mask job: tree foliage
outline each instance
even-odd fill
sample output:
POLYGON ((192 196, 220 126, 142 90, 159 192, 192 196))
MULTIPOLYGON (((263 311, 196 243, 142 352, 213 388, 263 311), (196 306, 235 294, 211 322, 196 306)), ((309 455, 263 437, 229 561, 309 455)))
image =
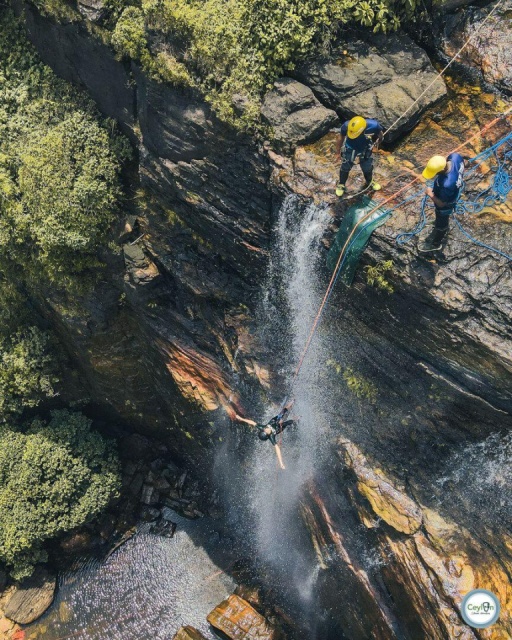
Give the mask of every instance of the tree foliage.
POLYGON ((258 117, 260 96, 277 77, 291 70, 301 60, 329 46, 344 25, 357 24, 379 31, 388 31, 398 28, 402 19, 412 16, 418 0, 140 0, 140 7, 129 6, 121 13, 111 41, 119 52, 140 61, 146 69, 158 72, 160 65, 150 51, 150 33, 159 33, 171 48, 176 39, 183 45, 174 48, 181 53, 184 63, 208 97, 221 117, 241 127, 251 126, 258 117), (243 114, 237 106, 243 104, 243 114))
POLYGON ((47 66, 43 65, 23 34, 17 21, 10 12, 4 12, 0 17, 0 136, 2 143, 0 158, 0 270, 4 272, 21 271, 37 280, 68 281, 71 276, 96 263, 97 248, 103 241, 116 212, 116 206, 120 193, 119 178, 120 164, 128 152, 127 144, 115 133, 111 122, 100 122, 92 102, 77 90, 55 76, 47 66))
POLYGON ((13 576, 17 579, 30 575, 36 562, 45 560, 44 542, 84 524, 101 512, 118 492, 120 486, 119 463, 112 443, 90 428, 91 422, 81 414, 56 410, 48 423, 35 419, 26 431, 0 426, 0 560, 9 566, 13 576))
POLYGON ((0 338, 0 423, 21 415, 24 409, 36 407, 39 403, 42 397, 50 397, 54 395, 54 385, 57 380, 54 374, 54 364, 49 352, 49 336, 33 326, 8 337, 0 338))

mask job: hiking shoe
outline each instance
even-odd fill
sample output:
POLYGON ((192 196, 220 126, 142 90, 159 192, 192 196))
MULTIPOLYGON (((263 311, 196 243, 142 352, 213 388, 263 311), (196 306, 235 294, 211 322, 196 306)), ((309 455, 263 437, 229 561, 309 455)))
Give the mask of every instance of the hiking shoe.
POLYGON ((446 234, 446 231, 441 231, 435 228, 429 235, 426 239, 424 243, 417 248, 421 252, 431 252, 439 250, 442 248, 442 243, 443 239, 446 234))
POLYGON ((346 188, 344 184, 339 183, 336 187, 336 194, 338 197, 342 197, 344 195, 346 188))
POLYGON ((373 179, 369 185, 370 189, 371 187, 374 191, 378 191, 382 189, 381 185, 377 182, 374 180, 373 179))

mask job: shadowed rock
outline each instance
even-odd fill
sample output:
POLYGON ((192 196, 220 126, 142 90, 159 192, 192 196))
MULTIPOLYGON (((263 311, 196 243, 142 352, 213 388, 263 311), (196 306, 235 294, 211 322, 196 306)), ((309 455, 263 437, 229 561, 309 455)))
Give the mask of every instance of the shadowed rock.
POLYGON ((300 144, 307 144, 319 138, 339 122, 335 112, 324 107, 315 97, 310 88, 291 78, 282 78, 274 83, 274 89, 265 96, 261 111, 264 118, 273 127, 274 135, 274 147, 288 151, 300 144))
POLYGON ((20 624, 30 624, 42 615, 52 603, 56 586, 56 578, 48 573, 47 570, 41 567, 37 567, 33 575, 21 582, 8 602, 5 608, 5 615, 10 619, 20 624))
POLYGON ((488 20, 487 17, 492 10, 496 8, 497 1, 482 9, 474 7, 463 13, 459 13, 447 20, 443 50, 450 57, 454 56, 469 38, 469 43, 458 59, 459 63, 477 71, 481 78, 488 84, 512 96, 512 21, 510 17, 512 10, 512 0, 508 0, 502 4, 488 20))

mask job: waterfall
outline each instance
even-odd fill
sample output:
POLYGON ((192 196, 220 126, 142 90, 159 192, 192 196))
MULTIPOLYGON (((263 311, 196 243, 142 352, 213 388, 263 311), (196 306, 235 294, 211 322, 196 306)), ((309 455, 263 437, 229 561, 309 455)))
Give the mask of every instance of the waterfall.
MULTIPOLYGON (((311 599, 319 569, 304 524, 299 516, 300 500, 306 483, 313 478, 322 456, 325 423, 322 417, 322 408, 325 402, 318 383, 319 368, 326 358, 320 335, 316 335, 294 390, 295 403, 290 415, 299 417, 298 425, 285 431, 282 438, 282 449, 287 471, 278 470, 275 453, 270 443, 259 441, 252 432, 242 492, 246 508, 250 513, 253 541, 258 559, 271 566, 277 576, 281 577, 287 590, 293 589, 304 607, 311 599)), ((297 196, 289 196, 282 205, 276 222, 267 281, 262 302, 262 322, 264 326, 264 335, 270 350, 285 361, 272 363, 275 370, 284 372, 287 382, 291 379, 294 367, 300 356, 322 297, 320 282, 317 273, 324 256, 320 241, 330 217, 327 208, 304 204, 297 196)), ((277 411, 278 405, 274 404, 262 415, 250 416, 260 422, 271 418, 277 411)), ((282 399, 274 398, 277 404, 282 399)))

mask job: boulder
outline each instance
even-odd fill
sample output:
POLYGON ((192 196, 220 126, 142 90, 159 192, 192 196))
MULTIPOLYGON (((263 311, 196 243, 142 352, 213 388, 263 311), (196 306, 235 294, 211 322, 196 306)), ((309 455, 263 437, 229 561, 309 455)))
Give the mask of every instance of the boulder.
POLYGON ((159 501, 159 493, 152 485, 144 484, 142 488, 142 494, 140 500, 144 505, 151 506, 157 504, 159 501))
POLYGON ((232 640, 277 640, 278 636, 278 632, 246 601, 236 595, 231 595, 219 605, 208 615, 207 620, 214 628, 219 630, 228 636, 232 640))
POLYGON ((106 12, 105 0, 78 0, 78 9, 83 16, 89 20, 93 22, 99 22, 104 16, 106 12))
POLYGON ((6 617, 20 624, 30 624, 40 617, 48 608, 52 603, 56 587, 56 577, 48 572, 45 568, 38 566, 32 576, 22 581, 11 596, 4 610, 6 617))
POLYGON ((186 626, 179 629, 173 638, 173 640, 206 640, 204 636, 200 632, 194 628, 190 626, 186 626))
POLYGON ((274 146, 286 152, 301 144, 306 144, 320 138, 339 122, 335 112, 323 106, 315 97, 310 88, 291 78, 282 78, 274 83, 274 88, 266 94, 262 105, 261 112, 264 120, 273 127, 274 137, 274 146))
POLYGON ((512 0, 507 0, 483 25, 482 23, 496 6, 497 1, 483 8, 473 7, 465 12, 457 14, 447 21, 445 31, 445 37, 442 48, 445 54, 451 57, 455 55, 466 41, 471 38, 470 42, 458 58, 458 62, 475 71, 485 83, 512 96, 512 23, 510 16, 512 9, 512 0))
POLYGON ((393 140, 417 123, 422 111, 447 94, 443 79, 436 80, 417 104, 413 104, 435 79, 437 74, 425 52, 406 36, 393 35, 385 37, 374 37, 371 43, 353 41, 342 51, 337 51, 328 58, 314 60, 299 67, 295 74, 299 80, 310 87, 323 105, 334 110, 344 119, 356 115, 377 118, 386 129, 407 110, 411 109, 393 128, 387 136, 387 140, 393 140))

